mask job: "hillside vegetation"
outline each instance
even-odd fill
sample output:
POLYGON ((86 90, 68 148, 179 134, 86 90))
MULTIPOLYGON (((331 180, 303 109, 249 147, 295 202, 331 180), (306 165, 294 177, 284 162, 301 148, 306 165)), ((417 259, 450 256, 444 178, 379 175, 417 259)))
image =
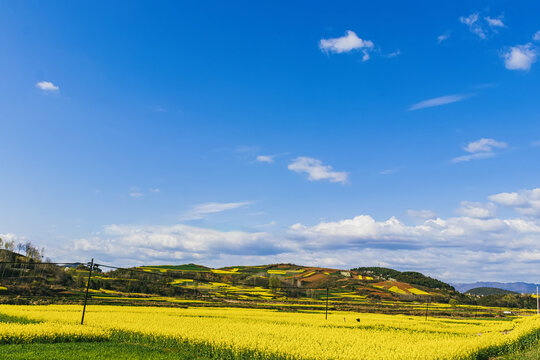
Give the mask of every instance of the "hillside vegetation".
MULTIPOLYGON (((425 312, 425 303, 432 303, 429 310, 440 315, 477 316, 479 310, 472 310, 472 306, 479 305, 491 307, 482 309, 484 316, 501 315, 496 306, 534 309, 536 300, 529 296, 507 294, 478 297, 459 293, 450 285, 417 272, 401 272, 390 268, 370 267, 361 267, 349 270, 303 266, 292 264, 274 264, 254 266, 233 266, 216 269, 197 264, 142 266, 126 269, 97 264, 93 267, 88 292, 89 301, 95 304, 125 304, 180 306, 193 305, 204 306, 217 305, 274 308, 293 310, 308 309, 319 309, 326 306, 326 299, 331 309, 394 313, 421 314, 425 312)), ((52 264, 42 261, 30 247, 29 256, 4 249, 0 251, 0 302, 16 304, 70 303, 84 300, 89 270, 88 264, 52 264)))
POLYGON ((516 292, 497 288, 489 287, 477 287, 479 288, 474 288, 467 291, 466 294, 478 296, 499 295, 514 294, 518 294, 516 292))

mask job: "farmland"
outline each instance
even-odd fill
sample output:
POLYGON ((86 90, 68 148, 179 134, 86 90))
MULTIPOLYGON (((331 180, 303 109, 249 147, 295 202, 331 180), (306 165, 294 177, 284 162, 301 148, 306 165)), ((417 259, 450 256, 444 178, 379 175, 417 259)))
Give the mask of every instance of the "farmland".
MULTIPOLYGON (((458 293, 449 285, 421 274, 382 268, 362 268, 347 270, 280 264, 211 268, 196 264, 144 266, 125 268, 94 264, 91 273, 88 264, 59 265, 34 262, 18 255, 17 260, 1 263, 0 353, 1 359, 142 358, 171 359, 383 359, 482 359, 495 355, 511 353, 535 343, 540 329, 540 320, 531 308, 515 307, 480 306, 475 297, 458 293), (86 296, 88 305, 84 325, 80 325, 82 305, 86 296)), ((531 295, 512 295, 533 304, 536 300, 531 295)))
POLYGON ((330 313, 326 321, 323 311, 285 312, 273 310, 229 308, 167 308, 94 305, 88 309, 85 326, 80 325, 81 306, 71 305, 24 306, 14 305, 1 305, 0 340, 4 344, 0 349, 5 358, 31 358, 35 350, 54 352, 55 347, 46 344, 53 343, 66 354, 79 351, 69 343, 79 342, 90 351, 116 351, 124 348, 128 353, 141 344, 149 344, 145 351, 156 352, 156 358, 166 358, 177 353, 201 354, 201 358, 336 359, 473 359, 506 352, 523 347, 535 340, 540 330, 540 319, 534 316, 509 319, 428 319, 412 316, 356 313, 335 311, 330 313))

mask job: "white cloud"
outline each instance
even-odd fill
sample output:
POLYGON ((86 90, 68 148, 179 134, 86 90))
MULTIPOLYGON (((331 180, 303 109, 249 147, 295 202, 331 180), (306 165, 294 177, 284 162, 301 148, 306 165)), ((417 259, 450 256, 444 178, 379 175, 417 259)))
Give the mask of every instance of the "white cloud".
POLYGON ((401 170, 403 168, 401 167, 395 167, 397 168, 385 169, 380 171, 379 174, 382 175, 390 175, 395 173, 401 170))
POLYGON ((472 33, 476 34, 478 36, 483 39, 485 39, 486 35, 485 30, 480 22, 479 13, 473 13, 466 17, 460 17, 459 19, 461 23, 466 25, 472 33))
POLYGON ((471 153, 486 152, 491 152, 495 148, 505 148, 509 145, 507 143, 488 138, 481 138, 481 139, 471 142, 464 147, 464 150, 471 153))
POLYGON ((532 64, 536 62, 538 55, 538 49, 530 43, 523 45, 519 45, 511 47, 500 55, 504 58, 505 67, 509 70, 523 70, 525 71, 530 70, 532 64))
POLYGON ((533 40, 536 41, 540 41, 540 30, 536 32, 533 36, 533 40))
POLYGON ((158 188, 152 188, 148 190, 152 193, 160 193, 160 189, 158 188))
POLYGON ((209 202, 196 205, 186 214, 180 220, 192 220, 201 219, 205 217, 206 215, 211 214, 223 212, 229 210, 240 208, 247 206, 251 204, 251 202, 235 202, 225 203, 209 202))
POLYGON ((528 190, 522 190, 518 192, 502 193, 495 194, 489 197, 489 200, 495 203, 512 208, 519 212, 520 214, 528 216, 540 216, 540 187, 528 190))
POLYGON ((485 203, 463 201, 462 200, 460 208, 457 211, 457 213, 463 216, 473 218, 485 219, 495 217, 497 208, 493 203, 489 203, 483 204, 485 203))
POLYGON ((347 29, 346 35, 337 38, 321 39, 319 43, 319 47, 322 51, 326 52, 339 53, 344 53, 349 52, 354 50, 358 50, 362 51, 364 55, 363 60, 365 61, 369 59, 369 53, 374 47, 374 43, 369 40, 364 40, 358 37, 355 32, 347 29))
POLYGON ((442 34, 437 37, 438 44, 439 43, 441 43, 447 40, 450 36, 449 34, 445 33, 446 34, 442 34))
MULTIPOLYGON (((102 232, 92 237, 78 240, 54 253, 65 257, 57 261, 72 261, 76 258, 87 259, 94 256, 97 261, 117 265, 133 265, 195 262, 210 266, 222 266, 236 264, 263 264, 285 262, 317 266, 332 266, 345 269, 360 266, 381 265, 403 270, 417 271, 446 280, 460 281, 483 280, 514 281, 532 281, 538 277, 538 272, 531 271, 540 259, 540 217, 530 216, 535 210, 540 216, 540 188, 495 194, 488 197, 489 201, 516 211, 518 215, 499 218, 495 216, 495 205, 488 203, 461 202, 460 216, 445 218, 436 217, 430 210, 408 211, 419 221, 412 226, 393 217, 380 221, 367 214, 334 221, 323 221, 312 225, 297 223, 288 227, 285 234, 256 231, 224 231, 185 225, 148 226, 120 225, 105 226, 102 232)), ((266 230, 278 231, 271 222, 266 230)))
POLYGON ((495 156, 495 153, 490 152, 488 153, 480 153, 465 155, 457 157, 456 157, 451 160, 453 163, 466 162, 473 160, 487 159, 495 156))
POLYGON ((50 92, 54 92, 59 91, 59 86, 56 85, 51 82, 47 81, 40 81, 35 84, 38 88, 44 91, 50 92))
POLYGON ((266 163, 274 163, 274 156, 270 155, 259 155, 256 157, 256 161, 266 163))
POLYGON ((428 210, 412 210, 410 209, 406 211, 407 216, 414 219, 423 219, 423 220, 436 218, 436 214, 434 211, 428 210))
POLYGON ((410 111, 426 108, 439 106, 452 103, 458 102, 464 100, 470 96, 466 94, 455 94, 451 95, 443 96, 422 101, 418 103, 412 105, 407 109, 410 111))
POLYGON ((487 16, 484 18, 490 27, 505 27, 505 25, 502 20, 502 17, 496 18, 492 18, 488 16, 487 16))
POLYGON ((532 147, 540 147, 540 140, 536 141, 533 141, 531 144, 532 147))
POLYGON ((222 231, 180 224, 176 225, 162 226, 107 225, 102 235, 88 239, 79 239, 73 243, 74 251, 89 253, 106 260, 112 257, 118 259, 128 259, 132 263, 142 263, 150 261, 200 262, 207 263, 223 256, 234 255, 269 255, 282 252, 280 244, 272 241, 265 232, 222 231))
POLYGON ((24 242, 28 240, 26 237, 18 235, 11 233, 0 233, 0 237, 4 242, 7 241, 18 243, 24 242))
POLYGON ((338 182, 343 184, 347 183, 348 179, 348 172, 341 172, 333 171, 331 166, 327 165, 323 165, 320 160, 308 157, 297 157, 288 165, 288 169, 295 172, 300 173, 308 173, 308 180, 312 181, 327 180, 331 182, 338 182))
POLYGON ((397 49, 397 50, 393 52, 388 54, 387 56, 390 58, 392 58, 400 55, 401 53, 399 49, 397 49))
POLYGON ((137 198, 143 197, 144 195, 143 193, 137 190, 134 190, 129 193, 129 195, 130 197, 137 198))
POLYGON ((503 149, 508 147, 507 143, 488 138, 481 138, 481 139, 468 143, 463 149, 470 154, 457 157, 453 158, 452 162, 456 163, 469 161, 471 160, 484 159, 491 158, 497 154, 493 151, 496 149, 503 149))

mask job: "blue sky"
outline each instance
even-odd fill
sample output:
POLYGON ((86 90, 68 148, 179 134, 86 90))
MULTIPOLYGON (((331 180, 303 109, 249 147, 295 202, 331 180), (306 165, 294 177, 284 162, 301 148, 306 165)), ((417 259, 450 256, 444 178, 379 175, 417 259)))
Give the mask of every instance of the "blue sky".
POLYGON ((394 1, 372 3, 276 2, 130 2, 6 1, 0 3, 0 227, 0 237, 44 245, 50 258, 61 261, 89 259, 123 265, 196 262, 214 266, 284 262, 345 268, 379 264, 403 270, 418 270, 449 281, 488 280, 537 281, 540 256, 540 170, 539 75, 540 37, 539 4, 524 1, 422 2, 410 4, 394 1))

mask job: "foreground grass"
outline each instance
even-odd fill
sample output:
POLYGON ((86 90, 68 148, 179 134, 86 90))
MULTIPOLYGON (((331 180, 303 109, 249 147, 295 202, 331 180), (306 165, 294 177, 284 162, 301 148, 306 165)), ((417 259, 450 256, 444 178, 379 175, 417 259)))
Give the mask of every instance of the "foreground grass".
POLYGON ((509 353, 503 356, 492 358, 494 360, 540 360, 540 343, 537 342, 529 348, 519 351, 509 353))
POLYGON ((287 360, 282 357, 270 354, 266 354, 255 351, 234 351, 230 348, 213 346, 203 343, 185 341, 169 338, 158 338, 124 332, 115 332, 110 340, 95 342, 70 342, 48 343, 14 344, 8 344, 0 345, 0 360, 48 360, 53 359, 57 360, 88 359, 96 360, 105 359, 125 360, 138 359, 176 360, 183 359, 208 360, 287 360))
POLYGON ((179 359, 198 359, 205 360, 209 358, 205 357, 199 357, 194 354, 189 352, 167 351, 161 348, 147 346, 139 344, 126 344, 115 342, 106 342, 102 343, 80 343, 30 344, 0 345, 0 358, 7 360, 20 360, 55 359, 59 360, 84 359, 154 359, 158 360, 179 359))

